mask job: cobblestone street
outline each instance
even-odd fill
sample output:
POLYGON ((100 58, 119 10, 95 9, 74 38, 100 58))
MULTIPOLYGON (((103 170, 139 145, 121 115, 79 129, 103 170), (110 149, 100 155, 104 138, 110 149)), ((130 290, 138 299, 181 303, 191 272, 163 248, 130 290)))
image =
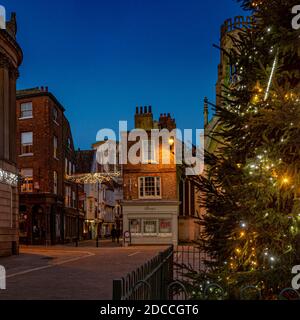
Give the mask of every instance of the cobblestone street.
POLYGON ((53 300, 83 300, 87 299, 92 300, 97 300, 112 299, 112 284, 113 280, 122 277, 165 249, 163 246, 143 246, 123 248, 108 241, 102 241, 97 249, 94 241, 80 243, 78 248, 71 245, 50 247, 22 247, 20 255, 6 258, 0 258, 0 264, 6 268, 7 276, 7 290, 0 291, 0 300, 10 299, 17 300, 34 300, 38 299, 53 300))

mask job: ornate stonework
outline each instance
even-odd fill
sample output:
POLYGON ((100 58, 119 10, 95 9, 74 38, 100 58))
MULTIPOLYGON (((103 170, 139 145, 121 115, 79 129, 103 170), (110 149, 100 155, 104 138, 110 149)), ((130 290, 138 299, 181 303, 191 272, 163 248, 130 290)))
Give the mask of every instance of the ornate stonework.
POLYGON ((11 183, 10 177, 15 177, 18 173, 16 165, 16 79, 19 77, 18 68, 22 61, 22 52, 15 38, 17 28, 15 14, 13 14, 10 21, 7 24, 7 30, 0 29, 0 171, 1 175, 0 184, 0 256, 18 253, 18 190, 15 183, 11 183))

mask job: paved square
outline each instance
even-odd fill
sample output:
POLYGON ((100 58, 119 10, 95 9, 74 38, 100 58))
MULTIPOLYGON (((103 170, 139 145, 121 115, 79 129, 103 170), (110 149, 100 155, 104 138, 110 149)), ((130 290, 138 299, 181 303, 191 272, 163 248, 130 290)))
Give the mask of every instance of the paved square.
POLYGON ((124 276, 155 256, 160 252, 167 248, 163 246, 142 246, 122 248, 107 241, 100 243, 101 247, 96 248, 95 242, 86 242, 80 245, 79 249, 72 246, 38 247, 22 247, 20 255, 6 258, 0 258, 0 264, 6 268, 7 276, 7 290, 0 291, 0 300, 4 300, 8 299, 15 300, 95 300, 112 300, 112 284, 113 280, 124 276))

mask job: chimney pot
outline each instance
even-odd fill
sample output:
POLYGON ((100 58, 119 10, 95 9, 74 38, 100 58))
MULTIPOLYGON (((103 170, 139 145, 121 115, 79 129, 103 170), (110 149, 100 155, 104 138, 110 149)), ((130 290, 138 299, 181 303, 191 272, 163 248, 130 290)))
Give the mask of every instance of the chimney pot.
POLYGON ((141 105, 140 110, 140 114, 143 114, 143 107, 141 105))
POLYGON ((149 113, 152 113, 152 106, 150 104, 149 109, 149 113))
POLYGON ((144 108, 144 113, 147 114, 148 113, 147 109, 148 109, 146 105, 144 108))
POLYGON ((48 92, 48 86, 46 86, 45 89, 46 92, 48 92))
POLYGON ((44 92, 44 88, 45 87, 41 86, 41 91, 44 92))
POLYGON ((139 109, 137 105, 136 110, 136 114, 140 113, 139 112, 139 109))

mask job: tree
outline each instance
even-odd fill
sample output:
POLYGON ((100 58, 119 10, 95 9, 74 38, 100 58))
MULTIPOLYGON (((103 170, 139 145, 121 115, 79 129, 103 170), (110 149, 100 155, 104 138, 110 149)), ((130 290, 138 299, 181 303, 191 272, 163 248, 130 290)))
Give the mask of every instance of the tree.
MULTIPOLYGON (((211 271, 206 277, 211 278, 229 288, 231 292, 246 285, 254 285, 262 289, 266 297, 291 284, 291 271, 293 266, 300 263, 300 94, 300 32, 292 28, 292 7, 297 4, 298 0, 238 0, 244 9, 250 11, 254 19, 253 25, 239 30, 238 36, 232 37, 233 47, 230 51, 224 51, 231 66, 233 82, 223 88, 221 105, 215 105, 215 111, 222 129, 212 134, 214 139, 222 140, 222 145, 215 154, 205 153, 206 171, 204 176, 195 177, 195 181, 204 196, 200 199, 206 210, 206 214, 198 221, 203 227, 201 245, 211 258, 207 263, 211 271)), ((197 275, 202 279, 204 275, 197 275)))

